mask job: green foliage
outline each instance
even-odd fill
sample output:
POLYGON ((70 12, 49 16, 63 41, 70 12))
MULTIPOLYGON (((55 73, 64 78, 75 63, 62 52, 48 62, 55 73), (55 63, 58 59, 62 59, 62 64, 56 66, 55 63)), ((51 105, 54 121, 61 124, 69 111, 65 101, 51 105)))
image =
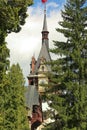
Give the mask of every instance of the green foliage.
POLYGON ((55 110, 56 110, 63 122, 63 125, 61 125, 61 129, 64 130, 71 130, 69 129, 76 130, 86 130, 87 128, 87 80, 87 32, 87 9, 86 0, 67 0, 64 11, 62 11, 62 15, 63 21, 59 22, 59 24, 63 27, 61 28, 55 29, 66 37, 66 41, 54 41, 54 49, 51 49, 51 52, 59 56, 60 56, 60 58, 51 62, 52 68, 52 74, 50 74, 50 82, 48 92, 52 93, 48 95, 48 100, 51 100, 50 106, 55 110))
POLYGON ((25 82, 24 79, 22 72, 22 70, 21 70, 19 65, 17 64, 18 65, 13 65, 10 70, 9 76, 11 80, 13 93, 12 96, 13 97, 12 100, 14 108, 14 110, 16 113, 15 112, 14 116, 16 119, 15 125, 16 129, 21 130, 25 130, 26 126, 28 129, 27 113, 26 114, 25 101, 24 92, 25 94, 24 85, 25 82), (27 123, 27 126, 26 125, 27 123))
POLYGON ((3 70, 5 71, 8 67, 9 63, 8 59, 9 55, 9 50, 6 46, 6 44, 5 39, 8 34, 8 33, 13 32, 19 32, 22 26, 20 25, 23 25, 25 22, 25 18, 27 17, 26 10, 27 12, 27 7, 31 5, 32 4, 32 0, 0 0, 0 81, 1 83, 3 70))
POLYGON ((3 86, 1 96, 3 102, 4 103, 0 102, 1 108, 3 108, 0 112, 1 112, 0 121, 0 130, 28 130, 29 128, 29 126, 27 118, 27 114, 25 106, 25 99, 24 95, 25 91, 24 86, 24 78, 22 72, 22 70, 21 70, 19 65, 18 64, 16 65, 12 65, 12 66, 9 72, 7 73, 9 74, 4 75, 3 82, 3 86))
POLYGON ((32 0, 1 0, 0 3, 0 31, 6 31, 6 33, 12 32, 16 32, 20 31, 21 27, 20 25, 23 25, 25 22, 25 18, 27 17, 26 10, 27 12, 27 7, 32 4, 32 0))
POLYGON ((32 4, 32 0, 0 0, 0 130, 21 130, 27 130, 28 128, 26 124, 26 116, 24 117, 23 113, 25 113, 24 106, 24 99, 23 94, 24 96, 24 90, 23 86, 24 82, 21 75, 22 75, 21 70, 19 75, 19 68, 17 64, 17 68, 15 67, 12 67, 12 72, 14 68, 15 68, 14 72, 17 71, 16 69, 18 69, 18 71, 17 75, 14 73, 15 74, 10 73, 12 76, 13 74, 14 79, 11 80, 11 78, 6 72, 9 68, 9 62, 8 57, 9 59, 9 50, 6 45, 5 39, 8 34, 12 32, 19 32, 21 29, 22 25, 24 25, 25 21, 26 16, 27 18, 26 10, 27 12, 27 7, 31 5, 32 4), (17 90, 19 90, 19 94, 18 92, 17 90), (22 111, 22 115, 21 113, 22 111))

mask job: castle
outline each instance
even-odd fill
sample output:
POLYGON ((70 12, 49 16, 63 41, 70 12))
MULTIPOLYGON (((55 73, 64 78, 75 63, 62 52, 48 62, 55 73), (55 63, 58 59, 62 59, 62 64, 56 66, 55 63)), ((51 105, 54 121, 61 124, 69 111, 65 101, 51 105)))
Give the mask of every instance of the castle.
POLYGON ((49 65, 48 65, 44 63, 49 62, 51 61, 51 57, 49 51, 49 40, 48 36, 49 32, 47 28, 46 13, 46 4, 44 7, 44 13, 43 28, 41 34, 42 32, 42 43, 40 52, 38 58, 37 57, 37 61, 33 55, 32 58, 30 66, 30 73, 27 78, 28 78, 28 82, 29 84, 28 89, 26 95, 26 103, 27 107, 29 114, 28 112, 28 117, 31 123, 31 130, 33 130, 37 128, 43 121, 42 102, 41 95, 45 92, 44 85, 44 84, 48 84, 49 80, 46 74, 47 73, 50 71, 51 71, 51 69, 49 65), (32 111, 31 115, 30 112, 30 111, 32 111))

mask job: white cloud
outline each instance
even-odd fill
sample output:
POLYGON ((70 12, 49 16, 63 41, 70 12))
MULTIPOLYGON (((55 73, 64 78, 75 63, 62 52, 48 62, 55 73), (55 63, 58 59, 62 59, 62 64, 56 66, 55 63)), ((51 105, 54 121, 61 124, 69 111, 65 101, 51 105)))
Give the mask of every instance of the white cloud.
MULTIPOLYGON (((28 10, 29 17, 27 17, 26 22, 26 23, 22 28, 22 30, 18 33, 13 33, 9 34, 6 40, 8 43, 8 47, 10 50, 10 58, 11 64, 15 63, 19 63, 23 71, 25 78, 27 77, 30 72, 29 71, 30 67, 29 65, 31 61, 31 57, 35 54, 36 60, 39 54, 42 42, 42 37, 41 33, 43 25, 43 8, 42 10, 41 6, 37 6, 39 7, 30 7, 28 10)), ((51 48, 53 45, 53 40, 59 40, 63 39, 63 37, 55 31, 56 30, 54 29, 59 27, 58 22, 59 20, 60 22, 61 18, 60 12, 54 9, 55 10, 50 11, 49 17, 47 17, 47 21, 49 34, 49 43, 51 48)), ((50 7, 52 3, 50 3, 49 5, 50 7)), ((54 4, 55 7, 58 5, 54 4)), ((27 83, 28 85, 28 82, 27 83)))
POLYGON ((52 7, 53 8, 57 8, 59 5, 58 4, 54 2, 51 2, 47 4, 47 8, 52 7))

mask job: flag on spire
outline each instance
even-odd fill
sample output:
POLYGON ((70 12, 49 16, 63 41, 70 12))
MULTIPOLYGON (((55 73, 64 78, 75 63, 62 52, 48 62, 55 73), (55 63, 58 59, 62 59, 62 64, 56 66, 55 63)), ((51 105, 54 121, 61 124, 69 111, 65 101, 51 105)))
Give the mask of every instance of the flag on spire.
POLYGON ((42 0, 42 4, 43 3, 47 2, 47 0, 42 0))

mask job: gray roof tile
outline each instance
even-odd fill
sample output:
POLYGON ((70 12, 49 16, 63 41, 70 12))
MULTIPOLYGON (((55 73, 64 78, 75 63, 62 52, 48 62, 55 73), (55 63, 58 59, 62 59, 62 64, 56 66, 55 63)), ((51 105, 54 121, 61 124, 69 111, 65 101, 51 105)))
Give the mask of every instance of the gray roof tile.
POLYGON ((29 85, 29 86, 25 94, 25 100, 26 98, 25 102, 26 100, 26 105, 25 103, 26 107, 27 107, 31 109, 32 109, 32 106, 35 105, 39 105, 39 94, 37 90, 35 85, 29 85))

